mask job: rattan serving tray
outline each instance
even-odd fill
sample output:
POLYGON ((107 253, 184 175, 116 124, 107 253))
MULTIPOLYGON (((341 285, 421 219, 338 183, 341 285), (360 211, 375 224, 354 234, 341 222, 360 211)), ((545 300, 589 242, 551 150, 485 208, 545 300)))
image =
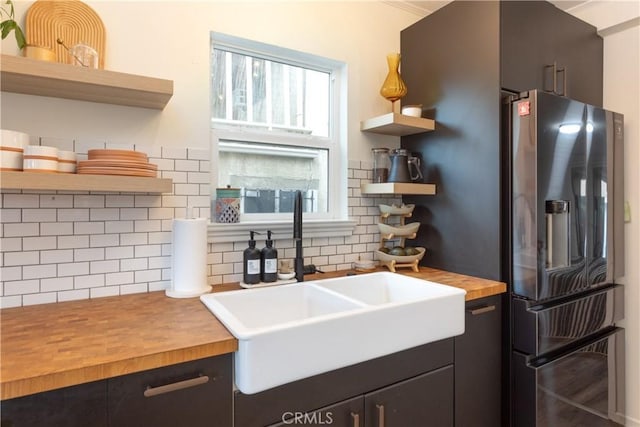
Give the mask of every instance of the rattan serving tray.
POLYGON ((27 10, 25 28, 27 43, 51 48, 55 51, 57 62, 71 64, 70 56, 65 48, 55 41, 59 38, 64 41, 65 45, 70 48, 76 44, 83 43, 92 47, 98 52, 99 58, 98 65, 100 69, 104 69, 106 36, 103 22, 93 9, 79 0, 38 0, 27 10))

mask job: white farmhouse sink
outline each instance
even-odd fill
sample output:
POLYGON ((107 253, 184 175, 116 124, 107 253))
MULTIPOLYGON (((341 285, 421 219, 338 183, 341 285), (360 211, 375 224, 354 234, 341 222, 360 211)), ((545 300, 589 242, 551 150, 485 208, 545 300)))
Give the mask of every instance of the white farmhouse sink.
POLYGON ((203 302, 240 342, 235 356, 235 383, 241 392, 251 394, 293 381, 464 333, 464 290, 389 272, 369 274, 291 284, 274 287, 207 294, 200 297, 203 302))

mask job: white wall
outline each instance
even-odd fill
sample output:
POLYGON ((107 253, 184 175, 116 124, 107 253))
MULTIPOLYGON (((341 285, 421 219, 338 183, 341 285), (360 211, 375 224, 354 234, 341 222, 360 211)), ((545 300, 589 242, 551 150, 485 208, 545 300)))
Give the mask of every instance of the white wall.
MULTIPOLYGON (((399 51, 400 30, 418 20, 418 16, 378 2, 322 1, 286 1, 236 2, 210 0, 206 1, 86 1, 103 20, 107 34, 106 69, 174 80, 174 95, 164 111, 158 112, 149 110, 54 99, 2 93, 2 126, 24 131, 31 134, 65 138, 110 140, 154 146, 206 148, 209 142, 209 33, 213 30, 324 56, 347 63, 349 76, 348 135, 349 159, 368 160, 372 146, 399 146, 399 138, 364 134, 359 131, 359 120, 391 111, 391 104, 377 93, 387 73, 386 53, 399 51)), ((18 54, 12 36, 2 41, 2 53, 18 54)), ((22 21, 31 2, 18 1, 16 5, 17 15, 22 21)))

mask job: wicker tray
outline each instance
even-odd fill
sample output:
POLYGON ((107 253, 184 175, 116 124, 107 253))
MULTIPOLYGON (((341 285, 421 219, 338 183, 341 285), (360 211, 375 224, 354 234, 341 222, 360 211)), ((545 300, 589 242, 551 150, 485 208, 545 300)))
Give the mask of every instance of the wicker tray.
POLYGON ((98 67, 103 70, 105 59, 105 47, 106 41, 105 28, 101 19, 92 8, 78 0, 38 0, 31 5, 26 14, 25 25, 27 43, 52 48, 55 52, 57 62, 71 64, 70 56, 65 48, 56 42, 59 37, 65 44, 69 48, 79 43, 84 43, 94 48, 98 53, 98 67))

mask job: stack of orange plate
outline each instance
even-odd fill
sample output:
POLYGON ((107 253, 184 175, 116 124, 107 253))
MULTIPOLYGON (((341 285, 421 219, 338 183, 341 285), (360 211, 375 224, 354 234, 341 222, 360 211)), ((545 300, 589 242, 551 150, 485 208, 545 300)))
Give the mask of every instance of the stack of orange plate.
POLYGON ((77 170, 77 174, 112 175, 138 176, 141 177, 157 177, 157 165, 149 163, 146 153, 129 150, 95 149, 88 151, 88 160, 78 162, 77 170))

